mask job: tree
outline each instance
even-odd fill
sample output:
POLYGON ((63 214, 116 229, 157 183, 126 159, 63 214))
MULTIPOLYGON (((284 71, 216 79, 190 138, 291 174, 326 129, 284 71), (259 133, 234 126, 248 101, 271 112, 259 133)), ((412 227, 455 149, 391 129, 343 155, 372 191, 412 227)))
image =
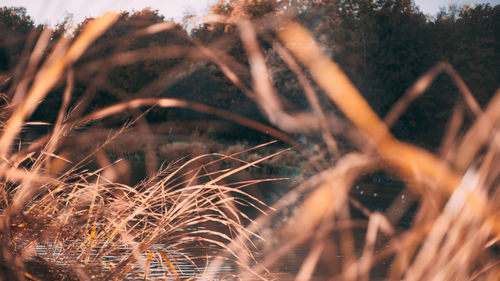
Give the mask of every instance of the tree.
POLYGON ((17 7, 4 7, 0 9, 0 32, 2 35, 2 43, 0 43, 0 72, 9 72, 13 70, 13 68, 19 64, 21 60, 21 55, 26 45, 29 35, 34 32, 35 26, 33 21, 27 14, 25 8, 17 7))
POLYGON ((458 72, 463 75, 464 80, 478 98, 481 104, 485 104, 489 99, 497 88, 500 80, 500 55, 498 51, 500 48, 500 5, 493 7, 486 5, 478 5, 474 7, 464 6, 461 10, 459 16, 456 21, 456 27, 459 39, 457 43, 457 48, 452 57, 452 63, 456 66, 458 72))
MULTIPOLYGON (((72 117, 93 111, 116 102, 141 97, 161 96, 163 90, 142 91, 149 85, 159 79, 161 74, 181 63, 184 55, 182 50, 188 50, 191 44, 186 33, 179 24, 165 22, 164 18, 155 11, 148 9, 133 13, 123 12, 117 22, 92 44, 74 66, 76 75, 75 88, 72 95, 74 105, 76 101, 83 101, 73 113, 72 117), (147 32, 146 28, 156 24, 163 24, 164 31, 159 32, 147 32)), ((61 103, 62 89, 56 89, 46 97, 48 102, 41 105, 33 117, 54 120, 56 112, 52 111, 53 106, 61 103)), ((81 33, 92 19, 85 19, 75 30, 72 35, 75 39, 81 33)))

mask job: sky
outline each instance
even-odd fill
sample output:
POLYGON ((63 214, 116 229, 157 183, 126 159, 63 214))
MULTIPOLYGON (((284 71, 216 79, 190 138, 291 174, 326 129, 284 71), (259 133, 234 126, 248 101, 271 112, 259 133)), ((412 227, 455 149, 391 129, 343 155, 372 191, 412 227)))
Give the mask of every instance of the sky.
MULTIPOLYGON (((28 13, 37 24, 48 24, 53 25, 62 21, 68 13, 72 14, 74 22, 78 23, 87 17, 96 17, 108 10, 113 10, 118 11, 125 10, 130 11, 137 10, 141 10, 146 7, 150 7, 156 10, 167 18, 173 18, 179 22, 186 13, 199 15, 203 15, 216 0, 113 0, 11 0, 0 0, 0 7, 5 6, 19 6, 26 7, 28 13)), ((492 6, 500 4, 500 0, 413 0, 421 11, 427 14, 434 15, 438 12, 440 7, 447 7, 450 3, 459 4, 467 4, 490 3, 492 6)))

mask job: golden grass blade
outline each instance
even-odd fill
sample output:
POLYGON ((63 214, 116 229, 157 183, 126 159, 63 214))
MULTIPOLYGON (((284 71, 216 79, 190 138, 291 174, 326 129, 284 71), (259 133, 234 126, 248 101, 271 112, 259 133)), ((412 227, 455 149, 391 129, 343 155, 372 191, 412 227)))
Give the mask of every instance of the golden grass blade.
POLYGON ((378 231, 381 231, 391 235, 395 233, 392 227, 387 220, 381 213, 375 212, 370 216, 368 225, 366 233, 365 244, 362 255, 362 259, 358 260, 359 267, 360 280, 369 281, 369 276, 370 270, 373 264, 374 256, 375 245, 378 231))
POLYGON ((243 44, 247 52, 255 92, 257 101, 271 123, 283 130, 289 132, 308 132, 319 127, 317 120, 312 114, 303 114, 299 116, 292 115, 284 111, 280 100, 270 80, 271 76, 267 68, 264 57, 259 47, 257 40, 257 36, 252 24, 248 21, 243 20, 237 24, 241 30, 240 35, 243 44))
MULTIPOLYGON (((457 151, 459 152, 456 156, 455 164, 458 170, 463 171, 469 166, 472 160, 481 148, 488 140, 492 133, 493 129, 498 123, 500 119, 500 87, 495 93, 493 97, 490 101, 486 109, 484 114, 479 117, 468 131, 460 143, 457 151)), ((497 134, 494 133, 496 139, 497 134)))
POLYGON ((161 22, 159 23, 150 25, 134 33, 134 35, 142 36, 147 35, 149 35, 170 30, 176 27, 176 24, 173 22, 161 22))
POLYGON ((154 250, 156 251, 167 264, 170 270, 175 276, 179 277, 179 276, 173 264, 164 252, 159 249, 154 250))
POLYGON ((363 99, 361 95, 338 66, 327 57, 323 53, 320 47, 304 28, 297 23, 288 21, 278 33, 279 37, 292 52, 310 71, 313 77, 329 96, 358 128, 381 143, 394 140, 388 129, 375 113, 371 109, 368 103, 363 99))
POLYGON ((282 112, 280 102, 269 80, 270 76, 266 66, 264 57, 258 46, 256 35, 252 25, 249 21, 244 20, 239 22, 240 33, 241 39, 248 54, 251 73, 255 90, 257 94, 258 102, 263 108, 268 117, 272 123, 276 123, 280 120, 277 120, 275 114, 278 112, 282 112))
POLYGON ((26 277, 34 281, 42 281, 42 280, 35 277, 27 272, 22 271, 24 272, 23 273, 24 277, 26 277))
POLYGON ((417 80, 412 87, 410 87, 396 103, 387 114, 384 120, 388 127, 392 127, 410 104, 414 100, 419 97, 427 90, 438 75, 442 72, 447 73, 452 79, 462 94, 470 110, 478 117, 482 115, 482 110, 480 106, 469 89, 460 76, 450 64, 446 62, 440 62, 417 80))
POLYGON ((331 133, 328 127, 328 122, 325 113, 321 106, 317 95, 313 87, 294 58, 282 44, 275 42, 272 47, 277 51, 281 58, 285 61, 289 68, 293 71, 302 87, 304 89, 304 93, 315 114, 320 125, 322 131, 323 139, 327 146, 330 153, 335 156, 340 156, 337 142, 331 133))
POLYGON ((96 222, 95 222, 92 227, 92 229, 90 235, 88 245, 89 243, 88 251, 84 261, 84 265, 87 265, 89 258, 91 254, 91 250, 93 249, 94 245, 94 238, 96 234, 96 222))
POLYGON ((222 59, 228 55, 217 53, 210 48, 204 46, 200 43, 196 41, 193 41, 196 45, 199 51, 214 62, 231 82, 235 85, 244 93, 250 98, 255 99, 255 94, 243 83, 234 70, 229 67, 222 59))
POLYGON ((0 169, 0 177, 2 177, 6 179, 6 181, 15 182, 21 182, 27 178, 30 177, 31 181, 38 184, 47 184, 58 185, 63 183, 59 180, 51 177, 46 176, 38 175, 28 172, 24 170, 14 168, 11 168, 7 169, 0 169))
POLYGON ((34 83, 26 98, 9 119, 2 135, 0 138, 0 158, 5 157, 9 150, 13 140, 20 130, 23 124, 24 120, 30 116, 49 91, 57 82, 61 78, 65 68, 75 62, 97 37, 98 37, 118 19, 119 14, 107 12, 101 17, 91 22, 63 55, 54 62, 48 65, 44 66, 35 79, 34 83))
POLYGON ((27 88, 32 80, 36 72, 37 67, 47 47, 53 32, 51 29, 44 29, 40 35, 29 58, 27 66, 23 73, 23 77, 19 83, 16 87, 12 100, 12 104, 20 104, 25 97, 27 88))
POLYGON ((107 263, 103 260, 100 260, 100 262, 104 265, 107 270, 111 271, 112 269, 112 267, 107 263))
POLYGON ((291 149, 286 149, 264 157, 255 161, 248 163, 237 168, 231 170, 227 172, 208 182, 206 185, 210 185, 214 184, 223 179, 229 176, 254 165, 271 158, 282 153, 290 150, 291 149))
POLYGON ((148 255, 147 255, 145 267, 144 272, 144 279, 148 280, 147 279, 147 277, 149 273, 149 269, 152 257, 154 253, 154 251, 149 251, 148 255))
POLYGON ((88 122, 104 118, 116 114, 125 110, 149 106, 170 107, 180 107, 187 108, 208 114, 212 114, 231 121, 267 134, 276 138, 295 147, 300 147, 300 145, 290 137, 284 133, 274 128, 253 120, 231 112, 202 104, 178 99, 168 98, 142 98, 126 102, 119 103, 109 107, 99 110, 84 117, 80 120, 72 124, 72 126, 82 125, 88 122))
POLYGON ((449 162, 454 156, 455 148, 459 133, 462 125, 463 125, 464 115, 464 111, 463 107, 457 104, 454 108, 452 115, 450 119, 447 127, 445 130, 443 138, 442 138, 438 153, 444 161, 449 162))
MULTIPOLYGON (((73 91, 74 83, 74 72, 70 69, 68 72, 66 82, 66 87, 63 94, 63 99, 61 107, 59 110, 58 115, 56 120, 48 147, 46 147, 45 152, 52 154, 55 150, 61 137, 64 132, 63 128, 63 123, 66 111, 69 105, 71 97, 71 92, 73 91)), ((49 170, 50 170, 50 159, 48 158, 45 160, 49 170)))
POLYGON ((83 70, 89 73, 93 73, 107 67, 112 66, 114 67, 122 65, 132 65, 135 63, 143 61, 164 59, 175 58, 182 58, 193 52, 190 49, 183 46, 163 46, 159 47, 150 47, 142 49, 124 52, 111 55, 111 56, 93 61, 83 67, 83 70))
POLYGON ((323 252, 328 241, 328 236, 330 232, 335 224, 335 222, 332 217, 329 216, 324 218, 324 221, 318 230, 313 238, 312 246, 308 254, 304 260, 295 278, 295 281, 307 281, 311 280, 318 262, 323 252))
POLYGON ((98 177, 95 185, 90 188, 94 189, 92 191, 92 197, 88 211, 88 217, 85 229, 87 231, 90 225, 90 222, 92 218, 92 214, 97 197, 98 196, 99 182, 100 177, 98 177))
POLYGON ((405 178, 413 181, 430 180, 443 188, 450 195, 460 183, 460 177, 450 169, 446 163, 424 150, 407 144, 398 142, 389 131, 387 127, 373 111, 366 101, 338 66, 323 54, 320 47, 304 28, 295 22, 288 22, 278 34, 288 47, 310 71, 313 77, 349 119, 363 132, 374 139, 377 150, 382 158, 397 168, 405 178))
POLYGON ((125 275, 135 267, 132 265, 127 267, 124 270, 119 273, 115 280, 121 280, 119 279, 117 278, 122 278, 123 276, 127 276, 125 275))

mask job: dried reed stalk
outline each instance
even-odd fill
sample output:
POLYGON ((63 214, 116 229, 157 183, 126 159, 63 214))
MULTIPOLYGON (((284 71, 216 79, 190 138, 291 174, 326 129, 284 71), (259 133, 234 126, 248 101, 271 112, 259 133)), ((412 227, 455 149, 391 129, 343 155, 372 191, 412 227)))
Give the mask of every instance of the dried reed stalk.
MULTIPOLYGON (((338 66, 327 57, 313 38, 302 26, 294 22, 289 22, 284 24, 282 29, 278 33, 280 38, 293 53, 309 70, 316 81, 349 119, 353 123, 363 132, 374 140, 377 151, 382 158, 397 169, 402 177, 410 181, 423 183, 430 182, 440 187, 446 194, 451 195, 462 182, 461 177, 439 158, 420 148, 398 141, 392 136, 387 127, 373 111, 369 105, 338 66)), ((470 203, 479 215, 488 214, 488 203, 471 193, 470 203)), ((500 236, 500 221, 493 215, 494 222, 491 226, 496 234, 500 236)), ((418 193, 422 193, 422 190, 414 189, 418 193)))
POLYGON ((50 59, 47 62, 40 70, 36 76, 34 83, 22 104, 18 106, 16 110, 9 119, 0 138, 0 158, 5 158, 10 149, 13 140, 20 130, 26 118, 30 116, 49 91, 59 80, 63 75, 64 70, 78 59, 90 45, 97 38, 103 33, 118 19, 119 14, 109 12, 91 22, 88 26, 68 49, 63 51, 57 48, 53 52, 50 59))

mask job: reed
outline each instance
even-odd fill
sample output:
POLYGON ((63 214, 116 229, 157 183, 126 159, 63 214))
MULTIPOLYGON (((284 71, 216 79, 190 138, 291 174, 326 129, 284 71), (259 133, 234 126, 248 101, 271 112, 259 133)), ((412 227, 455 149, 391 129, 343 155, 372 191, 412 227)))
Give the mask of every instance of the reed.
MULTIPOLYGON (((228 177, 273 156, 262 157, 251 162, 238 159, 238 155, 257 149, 261 146, 229 154, 205 153, 182 162, 177 158, 168 165, 156 170, 136 185, 127 185, 131 170, 127 159, 112 160, 105 148, 118 138, 125 136, 141 121, 141 115, 117 129, 109 130, 107 138, 100 142, 88 123, 122 112, 124 108, 133 109, 147 106, 186 107, 232 117, 231 113, 199 104, 173 99, 139 99, 100 109, 86 116, 71 121, 69 108, 75 77, 73 69, 75 63, 90 45, 116 21, 119 15, 108 13, 90 22, 75 40, 63 36, 39 68, 35 62, 27 66, 28 70, 37 74, 20 78, 23 83, 31 85, 25 93, 14 83, 10 92, 16 93, 12 100, 25 95, 23 102, 13 104, 8 96, 2 112, 2 135, 0 139, 2 160, 0 167, 2 189, 0 226, 2 239, 0 265, 0 279, 6 280, 148 280, 160 278, 187 279, 204 270, 204 264, 230 241, 234 233, 245 233, 247 241, 254 240, 257 234, 245 232, 243 226, 252 220, 237 207, 241 205, 262 209, 264 205, 260 200, 245 193, 241 188, 267 180, 231 181, 228 177), (61 80, 65 80, 66 88, 57 119, 49 134, 24 143, 20 133, 24 126, 34 125, 27 121, 43 99, 61 80), (232 162, 227 168, 220 168, 221 162, 232 162)), ((233 253, 237 261, 253 254, 242 240, 242 247, 233 253)), ((50 31, 43 31, 35 46, 47 47, 50 31)), ((260 125, 251 120, 238 117, 243 122, 260 125)), ((151 147, 145 146, 140 149, 147 155, 151 147)), ((31 61, 40 61, 39 57, 31 61)))
MULTIPOLYGON (((272 214, 258 218, 248 230, 266 232, 266 242, 260 245, 261 259, 248 264, 251 270, 241 270, 238 275, 244 280, 267 273, 270 279, 283 280, 495 280, 499 277, 498 246, 500 231, 497 171, 494 167, 498 160, 494 129, 498 119, 493 113, 500 91, 496 93, 485 113, 451 65, 442 62, 422 76, 407 92, 388 114, 385 122, 381 120, 336 63, 323 53, 322 48, 303 26, 286 17, 275 22, 277 38, 272 40, 258 23, 250 22, 243 18, 238 22, 241 39, 248 54, 254 89, 259 104, 274 125, 288 132, 301 131, 312 135, 321 134, 329 153, 335 160, 333 164, 321 166, 320 171, 274 204, 272 214), (422 148, 397 140, 390 132, 389 128, 405 110, 411 102, 423 94, 438 74, 443 72, 451 76, 467 105, 477 118, 474 124, 468 128, 454 117, 441 148, 443 154, 436 155, 422 148), (280 56, 300 78, 306 95, 316 95, 299 64, 345 116, 347 120, 327 118, 322 111, 287 113, 270 79, 271 75, 258 42, 260 36, 266 38, 277 48, 281 49, 280 56), (404 188, 398 196, 386 195, 378 200, 393 200, 384 212, 371 210, 355 198, 353 189, 365 175, 382 170, 399 179, 404 188), (295 203, 299 206, 289 220, 282 227, 276 228, 273 218, 295 203), (353 150, 338 150, 332 140, 346 137, 357 147, 353 150), (399 223, 403 215, 409 214, 412 205, 417 207, 409 226, 401 227, 399 223), (337 127, 349 127, 351 123, 355 127, 337 135, 330 122, 334 122, 337 127), (466 131, 463 138, 456 133, 462 129, 466 131), (311 121, 318 126, 307 126, 311 121)), ((307 97, 314 109, 319 98, 307 97)), ((205 280, 215 276, 206 273, 196 280, 205 280)), ((210 266, 219 267, 223 260, 215 260, 210 266)), ((375 186, 375 192, 384 192, 384 186, 375 186)))
MULTIPOLYGON (((500 234, 497 133, 500 90, 484 111, 451 65, 442 62, 421 76, 382 121, 336 63, 330 60, 314 37, 289 14, 267 16, 252 22, 245 17, 228 19, 237 27, 237 37, 228 35, 207 46, 191 38, 189 47, 172 46, 152 48, 113 54, 82 65, 75 64, 89 46, 118 19, 118 15, 109 13, 89 24, 76 39, 62 38, 53 49, 46 50, 51 31, 42 31, 24 73, 13 85, 0 116, 2 132, 0 139, 1 212, 0 219, 0 277, 5 280, 301 280, 496 280, 500 278, 499 246, 500 234), (150 107, 187 109, 217 116, 267 134, 294 149, 265 149, 275 141, 252 147, 242 146, 225 147, 206 143, 163 143, 155 139, 141 109, 150 107), (476 120, 469 126, 461 121, 460 109, 455 110, 438 155, 412 144, 401 142, 389 130, 410 103, 424 93, 442 71, 451 77, 476 120), (74 108, 69 107, 76 72, 82 70, 87 77, 103 75, 100 70, 110 65, 133 65, 140 61, 154 59, 156 55, 182 60, 137 93, 139 97, 87 112, 83 100, 74 108), (150 94, 176 83, 179 78, 171 73, 186 75, 209 62, 217 66, 230 82, 256 102, 270 124, 264 124, 224 109, 182 99, 160 97, 150 94), (248 194, 244 188, 253 184, 281 179, 234 180, 234 175, 248 168, 256 168, 267 160, 272 166, 284 163, 301 167, 302 172, 293 189, 279 198, 268 208, 261 198, 248 194), (272 73, 258 40, 266 41, 295 76, 310 106, 311 111, 295 112, 288 111, 272 81, 272 73), (50 134, 25 143, 20 132, 33 124, 28 121, 37 106, 58 83, 65 85, 62 104, 50 134), (131 174, 130 162, 119 155, 122 148, 144 158, 147 177, 135 185, 126 179, 131 174), (92 125, 125 112, 133 115, 131 119, 106 133, 104 140, 98 142, 92 125), (385 194, 385 183, 366 183, 366 177, 380 172, 398 183, 397 194, 385 194), (373 201, 386 206, 383 210, 373 210, 355 195, 361 183, 372 188, 373 201), (248 67, 234 60, 223 46, 239 40, 246 53, 248 67), (326 110, 319 101, 321 92, 337 106, 343 116, 326 110), (292 138, 293 133, 320 140, 312 146, 292 138), (256 219, 243 211, 243 206, 259 211, 256 219), (173 161, 158 168, 158 157, 173 161), (410 217, 411 223, 403 226, 404 217, 410 217), (118 140, 123 137, 128 141, 121 147, 118 140), (126 138, 130 132, 142 137, 126 138), (48 53, 44 60, 39 49, 48 53), (76 145, 83 150, 74 154, 76 145)), ((174 28, 170 23, 158 23, 126 36, 137 38, 174 28)))

